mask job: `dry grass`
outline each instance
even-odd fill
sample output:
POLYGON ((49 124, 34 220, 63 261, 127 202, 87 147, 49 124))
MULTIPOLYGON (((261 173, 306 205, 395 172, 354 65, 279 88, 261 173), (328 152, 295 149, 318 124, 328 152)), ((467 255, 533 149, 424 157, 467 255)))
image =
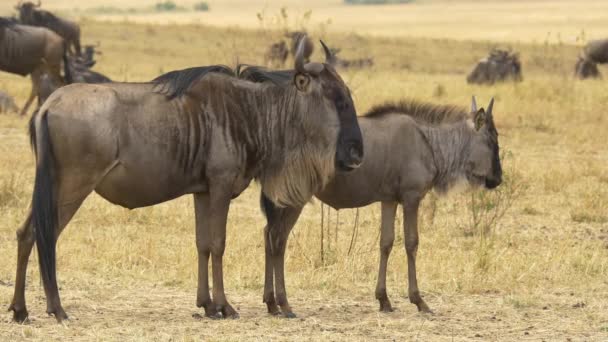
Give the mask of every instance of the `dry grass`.
MULTIPOLYGON (((334 30, 380 35, 445 38, 464 40, 474 39, 479 40, 521 42, 562 42, 574 43, 579 37, 596 38, 608 36, 608 27, 604 24, 608 19, 608 2, 601 0, 416 0, 412 4, 369 6, 346 6, 342 0, 207 0, 212 10, 208 12, 196 12, 191 8, 200 0, 172 0, 183 9, 173 12, 154 12, 154 5, 162 0, 94 0, 82 1, 75 4, 73 0, 48 0, 43 5, 75 18, 86 17, 112 21, 128 20, 143 23, 196 23, 227 27, 258 28, 256 12, 276 13, 282 7, 288 7, 294 16, 312 10, 314 24, 330 21, 334 30)), ((9 13, 15 1, 8 0, 0 2, 0 13, 9 13)))
MULTIPOLYGON (((436 340, 551 340, 571 338, 575 340, 605 340, 608 336, 608 192, 605 102, 608 85, 601 81, 577 82, 571 76, 577 50, 576 46, 512 44, 522 55, 525 82, 488 87, 466 86, 465 73, 493 43, 400 37, 376 38, 358 34, 330 33, 323 36, 329 44, 341 47, 345 57, 375 56, 375 69, 343 73, 353 92, 360 114, 378 102, 408 96, 435 101, 467 105, 471 94, 476 94, 481 103, 496 95, 495 117, 510 184, 520 190, 505 212, 483 236, 471 227, 471 193, 455 193, 424 204, 418 272, 421 291, 437 315, 423 316, 407 301, 407 274, 402 232, 399 226, 388 278, 389 293, 398 311, 391 314, 379 314, 373 293, 377 273, 379 212, 377 204, 360 211, 359 234, 351 255, 347 256, 355 211, 341 210, 337 239, 335 234, 336 214, 331 212, 331 247, 320 262, 320 207, 318 202, 307 207, 291 238, 287 258, 287 284, 292 305, 301 318, 288 321, 267 316, 261 299, 263 282, 263 223, 255 185, 234 201, 229 218, 227 249, 225 259, 225 282, 229 297, 243 317, 237 321, 196 320, 191 314, 202 312, 195 307, 196 269, 192 200, 185 198, 151 208, 127 211, 91 195, 58 242, 58 273, 64 305, 74 320, 60 327, 44 314, 45 307, 34 254, 28 274, 27 296, 33 322, 27 325, 11 324, 9 312, 0 317, 0 340, 28 339, 119 340, 359 339, 436 340)), ((267 37, 276 33, 189 25, 179 26, 136 25, 122 22, 109 25, 85 19, 82 24, 87 41, 101 41, 103 53, 96 68, 117 80, 143 81, 175 68, 196 65, 242 62, 261 63, 267 37)), ((16 262, 15 230, 24 218, 32 189, 33 159, 29 151, 25 119, 0 115, 0 295, 0 305, 9 306, 16 262)), ((17 96, 19 105, 24 102, 30 83, 25 79, 0 73, 0 87, 17 96)), ((482 214, 492 210, 497 197, 482 198, 482 214)))

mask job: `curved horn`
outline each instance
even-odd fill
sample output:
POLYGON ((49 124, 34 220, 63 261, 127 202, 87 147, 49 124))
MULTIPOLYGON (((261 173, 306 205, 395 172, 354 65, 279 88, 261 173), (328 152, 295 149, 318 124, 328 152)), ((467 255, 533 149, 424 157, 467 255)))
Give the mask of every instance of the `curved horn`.
POLYGON ((38 3, 34 6, 38 8, 41 6, 41 0, 38 0, 38 3))
POLYGON ((304 56, 305 42, 306 36, 304 33, 300 38, 300 39, 298 43, 295 55, 295 70, 298 72, 302 73, 306 73, 306 71, 304 65, 304 56))
POLYGON ((471 109, 471 113, 476 113, 477 111, 477 106, 475 97, 473 94, 472 98, 471 109))
POLYGON ((486 113, 490 115, 492 114, 492 110, 494 102, 494 98, 492 97, 489 104, 487 109, 486 112, 486 113))
POLYGON ((320 42, 324 50, 326 59, 326 62, 329 62, 333 54, 332 54, 330 50, 325 43, 321 40, 320 41, 320 42))

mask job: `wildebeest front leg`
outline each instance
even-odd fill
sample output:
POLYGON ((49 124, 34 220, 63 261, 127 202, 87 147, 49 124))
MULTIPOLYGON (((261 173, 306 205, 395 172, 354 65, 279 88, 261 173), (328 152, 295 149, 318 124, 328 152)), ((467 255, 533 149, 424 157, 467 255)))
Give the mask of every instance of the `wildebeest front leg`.
POLYGON ((212 301, 209 290, 208 264, 211 251, 211 238, 210 225, 204 220, 208 220, 211 214, 205 211, 209 209, 209 194, 194 194, 196 239, 196 243, 198 254, 198 277, 197 300, 197 307, 203 307, 205 311, 205 315, 209 317, 219 317, 216 308, 212 301))
POLYGON ((268 311, 271 315, 278 315, 281 313, 275 299, 274 288, 274 269, 272 261, 271 230, 272 232, 275 228, 271 224, 270 219, 268 223, 264 229, 265 251, 265 278, 264 287, 263 302, 266 303, 268 311))
POLYGON ((274 269, 276 298, 276 304, 279 305, 284 316, 288 318, 295 318, 296 316, 293 312, 288 302, 285 285, 284 266, 284 260, 288 237, 300 214, 303 208, 301 207, 297 208, 285 207, 287 208, 275 209, 275 213, 269 220, 269 227, 266 240, 267 245, 266 250, 270 249, 273 269, 274 269))
POLYGON ((39 75, 37 71, 35 71, 31 76, 32 82, 32 86, 30 94, 20 113, 21 116, 24 116, 29 108, 34 99, 38 93, 39 79, 39 75))
POLYGON ((221 312, 224 318, 239 318, 238 313, 231 307, 226 298, 224 290, 223 279, 223 256, 225 248, 227 216, 231 199, 231 191, 224 191, 232 187, 225 187, 220 185, 211 186, 209 197, 208 210, 204 211, 209 213, 209 216, 204 218, 209 223, 209 228, 210 236, 204 237, 211 242, 210 248, 212 261, 213 283, 213 302, 218 312, 221 312))
POLYGON ((419 311, 427 313, 432 313, 432 312, 420 295, 417 282, 416 269, 416 257, 419 239, 417 226, 418 222, 418 212, 420 200, 416 199, 417 200, 407 201, 403 202, 404 218, 404 230, 405 246, 408 262, 408 294, 410 302, 416 305, 419 311))
POLYGON ((386 288, 386 278, 388 258, 389 258, 394 242, 394 225, 397 203, 395 202, 382 202, 381 225, 380 252, 380 263, 376 291, 375 295, 380 304, 380 311, 385 312, 392 312, 393 310, 389 299, 388 298, 386 288))

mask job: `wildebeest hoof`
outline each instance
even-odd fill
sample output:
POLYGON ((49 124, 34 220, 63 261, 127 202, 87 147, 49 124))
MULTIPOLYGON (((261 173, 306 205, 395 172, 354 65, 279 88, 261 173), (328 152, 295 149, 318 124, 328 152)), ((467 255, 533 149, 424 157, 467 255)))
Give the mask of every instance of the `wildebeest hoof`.
POLYGON ((285 312, 284 314, 283 312, 283 317, 290 319, 297 318, 296 314, 292 312, 285 312))
POLYGON ((206 318, 207 317, 213 320, 219 320, 223 318, 222 314, 220 312, 216 312, 213 314, 206 314, 206 318))
POLYGON ((282 314, 279 308, 276 304, 272 303, 268 304, 267 305, 268 313, 271 315, 275 316, 280 315, 282 314))
POLYGON ((390 304, 386 306, 381 306, 380 308, 380 312, 389 313, 394 312, 394 310, 391 306, 390 304))
POLYGON ((427 314, 433 315, 434 313, 426 304, 425 302, 421 302, 420 304, 417 304, 418 310, 420 312, 427 314))
POLYGON ((57 320, 57 323, 61 323, 64 321, 68 321, 69 319, 68 315, 62 310, 57 310, 54 312, 46 312, 50 315, 48 316, 54 315, 56 320, 57 320))
POLYGON ((19 323, 26 323, 29 321, 28 318, 29 315, 27 310, 25 308, 21 309, 16 308, 14 304, 11 304, 8 309, 8 311, 13 311, 13 321, 19 323))
POLYGON ((205 311, 205 316, 211 319, 221 319, 222 317, 221 313, 216 310, 213 306, 208 307, 204 307, 205 311))
POLYGON ((240 317, 238 313, 229 305, 225 305, 224 307, 218 308, 219 310, 217 311, 221 311, 223 318, 228 318, 237 319, 240 317))
POLYGON ((390 302, 387 298, 386 300, 381 300, 380 303, 380 312, 389 313, 394 311, 390 302))

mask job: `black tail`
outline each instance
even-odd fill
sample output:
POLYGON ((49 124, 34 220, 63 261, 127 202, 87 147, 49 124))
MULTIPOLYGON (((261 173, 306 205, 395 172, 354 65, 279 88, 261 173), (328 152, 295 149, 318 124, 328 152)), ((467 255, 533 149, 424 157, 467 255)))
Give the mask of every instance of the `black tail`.
POLYGON ((42 115, 39 127, 34 127, 30 133, 35 132, 37 136, 36 147, 35 149, 36 153, 37 164, 33 197, 32 202, 32 213, 41 274, 45 289, 49 291, 51 286, 56 286, 56 262, 55 249, 56 245, 55 232, 58 222, 58 211, 53 189, 54 165, 54 159, 50 140, 48 124, 47 113, 38 113, 42 115))
POLYGON ((64 67, 64 79, 66 86, 67 84, 71 84, 73 83, 73 79, 69 63, 68 54, 68 49, 66 44, 64 43, 63 61, 64 67))
POLYGON ((34 151, 34 155, 37 155, 36 140, 35 122, 37 114, 37 112, 35 112, 31 117, 28 124, 30 140, 30 143, 33 153, 34 151))

